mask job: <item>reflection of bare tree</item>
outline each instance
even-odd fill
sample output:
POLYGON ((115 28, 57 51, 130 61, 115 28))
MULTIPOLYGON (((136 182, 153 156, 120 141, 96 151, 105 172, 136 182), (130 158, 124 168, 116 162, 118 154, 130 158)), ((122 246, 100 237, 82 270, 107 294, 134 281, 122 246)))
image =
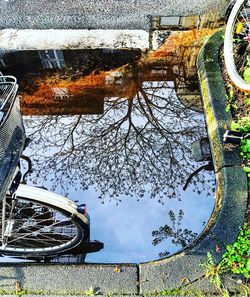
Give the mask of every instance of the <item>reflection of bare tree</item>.
MULTIPOLYGON (((98 191, 102 200, 106 197, 113 198, 118 201, 123 194, 140 198, 146 193, 151 197, 163 202, 165 197, 171 198, 179 197, 179 186, 183 184, 194 167, 190 151, 191 143, 205 134, 205 130, 202 116, 182 106, 175 95, 172 85, 167 82, 148 82, 138 84, 138 90, 135 97, 129 99, 115 98, 106 98, 104 111, 103 115, 80 115, 71 117, 62 116, 31 117, 26 119, 27 132, 33 140, 30 146, 32 156, 34 160, 37 174, 42 179, 50 178, 54 183, 55 187, 61 187, 66 191, 67 187, 80 183, 84 190, 93 185, 98 191)), ((205 181, 201 180, 201 188, 206 186, 205 181)))
MULTIPOLYGON (((171 242, 175 245, 180 247, 183 248, 190 244, 194 241, 198 234, 190 230, 181 228, 181 222, 183 219, 184 213, 180 208, 177 219, 173 211, 169 211, 169 217, 171 221, 172 225, 172 228, 168 225, 161 226, 158 230, 153 230, 152 235, 154 238, 152 242, 153 245, 157 245, 162 242, 166 239, 168 238, 172 238, 171 242)), ((163 252, 159 253, 159 255, 161 258, 169 255, 170 254, 167 250, 163 252)))

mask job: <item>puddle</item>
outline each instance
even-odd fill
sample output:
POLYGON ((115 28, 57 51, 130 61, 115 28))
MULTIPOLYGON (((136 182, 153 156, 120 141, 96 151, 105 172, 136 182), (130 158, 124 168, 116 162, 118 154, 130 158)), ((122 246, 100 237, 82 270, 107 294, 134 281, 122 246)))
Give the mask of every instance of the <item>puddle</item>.
POLYGON ((190 174, 204 163, 194 161, 191 150, 192 142, 207 136, 201 106, 195 70, 186 71, 183 64, 158 61, 141 57, 140 51, 100 50, 48 50, 12 52, 2 55, 0 62, 0 70, 5 74, 11 74, 16 76, 20 85, 21 107, 27 134, 32 140, 25 152, 33 161, 33 172, 28 179, 29 184, 38 184, 58 193, 66 194, 72 199, 87 204, 87 210, 91 218, 91 238, 104 242, 104 249, 97 253, 87 255, 86 262, 112 263, 133 262, 138 263, 157 259, 174 253, 188 245, 201 233, 213 210, 215 181, 212 171, 202 171, 193 177, 185 192, 183 187, 190 174))

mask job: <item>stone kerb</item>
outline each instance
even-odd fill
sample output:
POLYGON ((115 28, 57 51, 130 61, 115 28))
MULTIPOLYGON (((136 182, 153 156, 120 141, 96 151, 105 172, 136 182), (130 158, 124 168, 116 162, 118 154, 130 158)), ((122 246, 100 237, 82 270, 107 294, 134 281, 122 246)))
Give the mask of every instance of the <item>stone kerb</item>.
POLYGON ((91 30, 81 29, 77 30, 71 29, 45 29, 41 30, 33 29, 25 29, 21 30, 17 29, 4 29, 0 31, 0 51, 23 50, 40 50, 59 49, 63 50, 68 49, 123 49, 139 49, 142 51, 147 51, 149 46, 149 33, 143 30, 91 30))
POLYGON ((105 294, 121 294, 138 295, 138 268, 136 264, 74 264, 47 264, 25 263, 13 263, 4 264, 2 263, 0 267, 0 287, 4 292, 13 294, 15 291, 15 283, 19 283, 20 288, 27 290, 28 294, 51 295, 56 295, 60 294, 65 296, 70 295, 79 295, 83 296, 85 294, 90 296, 98 294, 104 295, 105 294))
POLYGON ((145 293, 170 289, 179 288, 183 286, 183 280, 191 284, 201 278, 204 274, 204 267, 200 265, 206 262, 207 258, 207 253, 211 252, 215 263, 219 262, 227 244, 231 244, 236 238, 243 222, 247 203, 247 185, 246 174, 240 166, 241 162, 238 150, 228 151, 223 143, 223 136, 225 124, 229 124, 231 118, 229 114, 225 112, 226 104, 226 92, 224 87, 218 60, 218 52, 223 40, 223 31, 219 31, 209 38, 200 52, 197 62, 198 73, 200 80, 200 85, 203 101, 210 143, 216 175, 217 188, 215 198, 215 205, 213 213, 204 231, 194 245, 171 257, 161 260, 147 263, 143 263, 139 265, 141 287, 140 288, 140 293, 145 293))

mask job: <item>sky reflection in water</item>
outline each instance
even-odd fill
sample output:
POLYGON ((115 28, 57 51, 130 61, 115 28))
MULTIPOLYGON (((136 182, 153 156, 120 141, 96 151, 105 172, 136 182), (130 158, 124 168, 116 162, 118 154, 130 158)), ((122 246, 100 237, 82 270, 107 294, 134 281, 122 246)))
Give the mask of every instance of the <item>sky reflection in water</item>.
MULTIPOLYGON (((172 80, 149 80, 146 74, 137 70, 108 74, 104 78, 105 86, 101 85, 87 88, 79 75, 66 81, 61 72, 52 80, 55 101, 47 101, 45 115, 29 115, 27 104, 33 103, 33 114, 42 109, 38 94, 46 99, 48 92, 43 85, 36 83, 36 87, 28 93, 24 86, 21 90, 23 108, 26 108, 25 124, 27 135, 33 140, 25 152, 34 162, 34 172, 29 178, 29 183, 41 184, 49 189, 59 193, 67 194, 71 198, 87 204, 87 208, 91 218, 91 238, 104 242, 104 249, 98 253, 87 255, 86 262, 140 262, 158 259, 160 256, 175 252, 189 243, 202 231, 212 211, 214 203, 213 198, 214 178, 212 172, 201 172, 192 179, 188 189, 184 192, 182 188, 190 173, 202 164, 193 161, 191 153, 191 142, 206 136, 204 119, 201 113, 186 108, 177 98, 172 80), (51 114, 50 105, 66 105, 70 113, 71 104, 75 104, 74 115, 63 115, 61 109, 57 107, 58 115, 51 114), (89 101, 86 109, 86 100, 77 100, 94 93, 97 98, 92 101, 95 106, 91 110, 89 101), (78 88, 73 88, 74 81, 78 83, 78 88), (86 110, 79 115, 77 109, 86 110), (75 98, 70 97, 70 92, 74 92, 75 98), (155 237, 151 236, 154 230, 155 237)), ((44 81, 48 83, 47 77, 44 81)))
MULTIPOLYGON (((162 85, 160 89, 162 99, 167 92, 169 100, 161 99, 150 102, 149 113, 146 108, 146 102, 142 101, 140 106, 137 97, 129 101, 125 100, 106 98, 104 109, 107 114, 96 116, 61 116, 27 117, 25 121, 28 135, 32 134, 33 141, 30 145, 30 153, 36 161, 36 171, 39 175, 36 183, 41 183, 53 190, 66 193, 72 198, 86 203, 91 217, 91 232, 92 238, 105 242, 105 249, 98 253, 87 256, 87 261, 102 262, 141 262, 158 258, 160 253, 167 251, 172 253, 184 245, 173 245, 170 238, 155 246, 152 245, 152 232, 167 224, 173 227, 169 215, 170 210, 174 212, 177 220, 178 214, 181 208, 184 213, 180 228, 200 233, 213 208, 213 197, 211 188, 214 187, 211 174, 207 173, 202 173, 195 177, 185 193, 181 189, 190 172, 199 166, 192 159, 190 152, 191 142, 203 136, 204 126, 202 115, 182 108, 173 93, 163 89, 164 82, 150 83, 151 87, 162 85), (160 109, 167 104, 171 104, 171 110, 160 112, 154 107, 157 103, 160 109), (181 120, 173 117, 173 111, 179 114, 181 120), (131 113, 128 117, 128 111, 131 107, 131 113), (84 189, 80 194, 79 189, 84 189)), ((189 243, 190 235, 183 238, 189 243)), ((160 92, 154 90, 154 96, 160 92)), ((174 232, 178 233, 177 226, 174 232)))

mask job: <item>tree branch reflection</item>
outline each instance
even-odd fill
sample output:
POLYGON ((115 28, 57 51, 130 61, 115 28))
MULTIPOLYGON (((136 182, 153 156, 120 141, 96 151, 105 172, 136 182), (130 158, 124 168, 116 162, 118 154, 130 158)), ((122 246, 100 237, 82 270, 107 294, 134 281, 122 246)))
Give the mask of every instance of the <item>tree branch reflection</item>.
MULTIPOLYGON (((204 136, 205 130, 203 116, 182 106, 175 94, 172 83, 167 82, 137 82, 137 92, 133 98, 105 98, 103 115, 54 116, 32 117, 26 117, 27 134, 33 139, 30 147, 36 173, 38 178, 43 181, 48 178, 53 182, 54 188, 62 188, 65 193, 68 187, 81 185, 81 189, 85 190, 92 186, 98 191, 100 197, 103 201, 107 198, 114 199, 119 202, 124 194, 139 199, 146 194, 162 203, 168 198, 180 198, 180 188, 190 173, 196 166, 192 159, 190 148, 192 142, 204 136)), ((210 187, 204 175, 202 174, 192 180, 193 183, 199 183, 198 191, 206 190, 210 187)))
MULTIPOLYGON (((184 229, 181 228, 182 221, 184 216, 184 211, 180 208, 177 218, 175 213, 171 210, 169 212, 169 216, 172 226, 171 228, 168 224, 165 225, 158 228, 160 229, 152 231, 152 235, 154 238, 152 244, 155 246, 161 243, 166 239, 171 238, 171 243, 181 248, 183 248, 192 243, 196 238, 198 234, 186 228, 184 229)), ((165 251, 158 254, 162 258, 167 256, 171 254, 166 249, 165 251)))

